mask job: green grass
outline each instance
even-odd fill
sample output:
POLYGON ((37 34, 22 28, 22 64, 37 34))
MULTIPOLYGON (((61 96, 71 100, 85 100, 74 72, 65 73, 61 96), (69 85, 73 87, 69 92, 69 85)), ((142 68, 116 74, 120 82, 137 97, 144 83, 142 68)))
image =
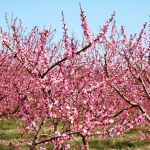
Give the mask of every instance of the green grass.
POLYGON ((131 148, 135 149, 139 147, 146 146, 149 144, 148 141, 144 140, 137 139, 133 140, 129 140, 121 138, 111 138, 107 140, 99 139, 94 139, 89 142, 90 147, 93 149, 101 150, 108 149, 115 149, 119 150, 127 148, 131 148))
POLYGON ((4 145, 0 145, 0 150, 14 150, 16 149, 9 147, 11 146, 4 145))
POLYGON ((11 132, 12 133, 7 132, 3 132, 5 133, 0 134, 0 140, 8 140, 15 139, 19 139, 21 135, 21 133, 17 133, 11 132))
MULTIPOLYGON (((135 137, 134 140, 130 140, 129 138, 115 137, 105 140, 101 138, 94 138, 93 136, 89 142, 89 144, 90 150, 107 150, 111 149, 116 150, 126 150, 131 149, 135 150, 140 147, 144 149, 144 147, 148 146, 150 144, 148 141, 139 139, 134 135, 139 129, 141 129, 145 132, 149 131, 148 130, 147 128, 142 129, 141 127, 136 127, 125 133, 125 135, 126 137, 133 136, 135 137)), ((23 144, 19 142, 20 138, 22 134, 20 130, 19 131, 18 126, 22 121, 23 120, 15 121, 17 122, 8 120, 4 119, 6 120, 0 120, 0 141, 4 141, 2 142, 4 143, 0 144, 0 150, 13 150, 15 149, 10 146, 10 142, 15 143, 19 143, 20 148, 23 150, 28 150, 29 148, 27 145, 28 141, 32 139, 33 139, 35 133, 30 133, 24 136, 24 138, 25 142, 23 144)), ((76 141, 81 147, 82 141, 81 143, 81 139, 78 135, 78 137, 76 137, 76 141)), ((47 150, 53 150, 54 145, 43 145, 47 147, 47 150)), ((73 140, 66 143, 71 143, 69 144, 74 145, 75 141, 74 142, 73 140)), ((46 130, 44 130, 44 133, 46 133, 46 130)), ((43 146, 42 144, 38 146, 43 146)), ((150 147, 148 147, 149 148, 150 150, 150 147)))
POLYGON ((15 121, 5 120, 1 120, 0 123, 0 130, 10 130, 18 128, 17 127, 17 123, 15 121))

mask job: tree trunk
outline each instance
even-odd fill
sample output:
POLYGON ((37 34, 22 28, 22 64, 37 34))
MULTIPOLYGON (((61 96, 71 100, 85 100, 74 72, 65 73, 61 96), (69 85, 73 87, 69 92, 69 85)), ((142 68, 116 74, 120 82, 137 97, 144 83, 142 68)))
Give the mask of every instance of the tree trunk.
POLYGON ((43 128, 47 120, 47 117, 44 117, 37 132, 36 136, 35 136, 31 146, 30 149, 31 150, 36 150, 35 145, 36 143, 39 139, 42 133, 43 128))
POLYGON ((81 135, 83 144, 85 149, 85 150, 89 150, 88 138, 85 136, 81 135))
MULTIPOLYGON (((44 127, 47 120, 47 116, 46 116, 44 117, 43 118, 43 119, 38 130, 36 135, 35 136, 31 146, 30 145, 30 150, 36 150, 36 146, 35 148, 36 145, 36 142, 40 140, 39 139, 42 133, 42 131, 44 127)), ((49 110, 50 112, 53 106, 53 103, 52 102, 49 110)))

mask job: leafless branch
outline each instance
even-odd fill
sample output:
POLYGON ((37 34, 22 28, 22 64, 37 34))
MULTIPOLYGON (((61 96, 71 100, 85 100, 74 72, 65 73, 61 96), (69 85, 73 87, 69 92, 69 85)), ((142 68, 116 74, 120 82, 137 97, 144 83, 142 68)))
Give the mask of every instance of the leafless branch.
POLYGON ((4 113, 0 114, 0 117, 7 116, 11 114, 13 114, 17 112, 18 111, 20 107, 18 105, 12 112, 4 113))

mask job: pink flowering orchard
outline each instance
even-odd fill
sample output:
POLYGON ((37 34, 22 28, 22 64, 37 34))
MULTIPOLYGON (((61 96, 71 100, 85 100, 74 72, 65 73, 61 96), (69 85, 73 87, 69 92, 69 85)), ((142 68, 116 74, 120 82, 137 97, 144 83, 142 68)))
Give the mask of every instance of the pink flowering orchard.
MULTIPOLYGON (((142 29, 138 35, 130 35, 129 40, 125 32, 124 26, 121 26, 121 29, 117 29, 114 18, 115 12, 110 17, 96 35, 92 34, 88 25, 82 6, 80 5, 81 15, 81 26, 83 30, 83 41, 79 42, 73 34, 70 38, 68 34, 63 12, 62 15, 63 37, 57 43, 53 40, 56 30, 51 29, 44 29, 41 31, 36 25, 27 35, 21 23, 15 17, 9 25, 6 17, 6 23, 9 31, 5 32, 0 27, 0 39, 1 43, 0 52, 0 118, 7 118, 17 120, 25 120, 25 123, 20 124, 19 128, 21 128, 23 135, 33 133, 34 137, 26 143, 31 150, 46 150, 47 145, 54 145, 54 150, 67 150, 74 149, 89 150, 88 140, 92 137, 98 138, 101 137, 107 139, 112 136, 121 136, 124 132, 129 130, 138 125, 150 125, 150 59, 150 41, 145 31, 146 23, 143 25, 142 29), (81 138, 82 144, 77 144, 76 137, 81 138), (72 141, 75 143, 70 145, 68 141, 72 141), (43 134, 46 129, 47 134, 43 134), (107 31, 111 31, 109 35, 107 31)), ((138 137, 147 138, 141 132, 138 137)), ((19 145, 20 141, 18 139, 18 144, 15 149, 19 149, 19 145)), ((26 142, 22 135, 21 142, 26 142)))

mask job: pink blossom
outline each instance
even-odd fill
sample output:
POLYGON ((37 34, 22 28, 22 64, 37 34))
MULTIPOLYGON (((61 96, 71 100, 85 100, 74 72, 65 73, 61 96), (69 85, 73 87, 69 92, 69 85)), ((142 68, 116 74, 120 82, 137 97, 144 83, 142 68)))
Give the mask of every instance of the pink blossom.
POLYGON ((87 130, 86 129, 82 129, 81 133, 82 135, 86 135, 87 134, 87 130))
POLYGON ((55 131, 54 135, 56 136, 60 136, 62 134, 58 131, 55 131))
POLYGON ((40 147, 40 149, 38 150, 46 150, 46 148, 40 147))
POLYGON ((69 150, 70 148, 70 144, 68 144, 64 146, 64 150, 69 150))

